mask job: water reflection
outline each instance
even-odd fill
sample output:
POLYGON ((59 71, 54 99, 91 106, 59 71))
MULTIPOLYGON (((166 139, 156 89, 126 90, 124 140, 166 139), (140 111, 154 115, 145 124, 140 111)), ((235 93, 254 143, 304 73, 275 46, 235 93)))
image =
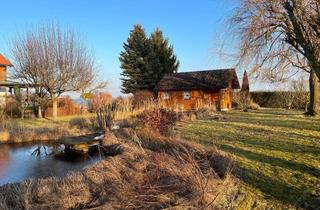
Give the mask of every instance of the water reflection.
POLYGON ((63 159, 58 159, 51 155, 45 155, 51 153, 55 150, 58 150, 53 145, 48 143, 44 144, 37 144, 34 143, 30 144, 23 144, 7 145, 9 144, 0 145, 0 185, 8 183, 17 182, 25 180, 29 178, 43 178, 51 176, 64 177, 69 171, 75 171, 83 169, 84 167, 93 163, 100 160, 100 156, 96 156, 75 161, 67 161, 63 159), (38 148, 40 148, 40 154, 31 154, 38 148))

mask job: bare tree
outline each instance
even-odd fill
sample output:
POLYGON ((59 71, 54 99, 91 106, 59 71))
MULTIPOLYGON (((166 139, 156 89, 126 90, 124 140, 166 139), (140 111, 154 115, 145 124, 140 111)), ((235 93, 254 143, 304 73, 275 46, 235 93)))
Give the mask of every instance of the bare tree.
POLYGON ((242 63, 253 64, 253 72, 270 80, 282 80, 293 75, 302 70, 308 72, 310 76, 310 101, 309 114, 316 115, 318 110, 317 102, 318 98, 318 77, 320 77, 320 2, 317 0, 242 0, 236 12, 231 19, 231 27, 240 38, 240 54, 239 59, 242 63))
POLYGON ((63 93, 71 91, 75 91, 82 92, 95 85, 101 85, 96 82, 97 75, 95 59, 79 36, 69 29, 62 29, 58 23, 50 22, 28 30, 18 35, 12 42, 12 53, 14 58, 15 66, 13 76, 17 79, 36 87, 36 93, 41 99, 44 93, 49 94, 53 104, 53 119, 57 120, 57 111, 58 97, 63 93))

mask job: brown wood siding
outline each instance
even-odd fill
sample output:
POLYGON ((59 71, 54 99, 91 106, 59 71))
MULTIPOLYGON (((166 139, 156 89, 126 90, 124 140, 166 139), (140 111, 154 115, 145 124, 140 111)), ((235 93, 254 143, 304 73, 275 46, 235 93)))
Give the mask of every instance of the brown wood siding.
POLYGON ((161 103, 166 107, 174 109, 177 109, 186 111, 209 106, 215 106, 219 110, 225 110, 231 108, 232 92, 229 88, 218 91, 209 91, 195 90, 191 91, 191 99, 185 100, 183 96, 184 91, 162 91, 158 92, 158 98, 161 103), (164 99, 164 98, 166 92, 170 93, 170 99, 164 99))
POLYGON ((6 79, 6 67, 0 66, 0 81, 5 81, 6 79))
POLYGON ((220 90, 220 97, 221 95, 220 102, 220 110, 227 110, 232 108, 232 91, 228 88, 226 89, 224 89, 220 90))

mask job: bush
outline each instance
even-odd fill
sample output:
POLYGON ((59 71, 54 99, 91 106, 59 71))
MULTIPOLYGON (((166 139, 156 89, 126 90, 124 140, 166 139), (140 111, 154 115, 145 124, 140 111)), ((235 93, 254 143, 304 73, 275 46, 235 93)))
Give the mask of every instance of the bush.
POLYGON ((173 128, 178 119, 176 112, 168 110, 161 108, 162 109, 145 110, 142 114, 138 115, 139 120, 142 125, 152 129, 153 130, 163 135, 167 134, 169 130, 173 128))
POLYGON ((284 108, 291 109, 289 108, 298 109, 306 109, 308 102, 307 97, 308 99, 309 94, 308 92, 304 92, 284 91, 258 91, 256 92, 251 92, 250 95, 253 101, 257 104, 262 107, 273 108, 284 108))
POLYGON ((71 119, 69 122, 69 126, 72 128, 84 129, 91 128, 93 126, 91 120, 89 118, 81 117, 76 117, 78 118, 71 119))
POLYGON ((100 92, 93 95, 95 96, 91 98, 90 101, 90 111, 93 112, 97 111, 98 109, 107 105, 111 103, 112 103, 112 95, 110 93, 106 92, 100 92))
POLYGON ((5 114, 11 117, 20 117, 21 113, 19 101, 17 100, 13 97, 7 97, 6 99, 6 103, 4 109, 5 114))
POLYGON ((133 105, 135 108, 140 107, 144 105, 149 102, 153 101, 155 98, 155 96, 153 92, 145 90, 140 90, 142 91, 138 91, 134 94, 133 99, 133 105))
POLYGON ((249 94, 248 96, 248 93, 244 92, 239 91, 241 92, 234 93, 233 98, 233 102, 234 106, 238 109, 240 109, 244 111, 248 111, 249 108, 250 110, 250 105, 252 104, 252 100, 249 94))

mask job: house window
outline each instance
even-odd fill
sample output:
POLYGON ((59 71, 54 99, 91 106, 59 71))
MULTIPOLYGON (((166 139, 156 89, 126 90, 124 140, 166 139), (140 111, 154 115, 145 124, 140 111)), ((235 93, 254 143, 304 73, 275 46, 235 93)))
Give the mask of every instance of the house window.
POLYGON ((184 91, 183 96, 184 100, 190 100, 191 98, 191 92, 189 91, 184 91))
POLYGON ((164 95, 164 100, 168 100, 172 97, 171 96, 170 92, 165 92, 164 95))

